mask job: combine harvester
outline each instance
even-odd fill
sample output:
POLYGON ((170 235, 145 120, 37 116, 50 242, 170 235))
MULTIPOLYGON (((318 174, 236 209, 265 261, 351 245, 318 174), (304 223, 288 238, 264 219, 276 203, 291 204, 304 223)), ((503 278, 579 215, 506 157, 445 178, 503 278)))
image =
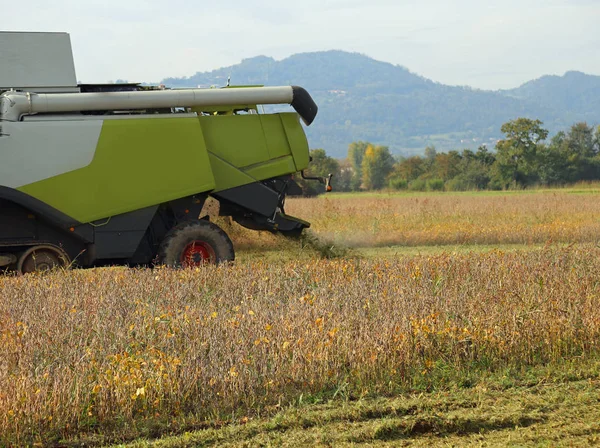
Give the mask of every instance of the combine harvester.
MULTIPOLYGON (((200 215, 208 195, 220 201, 220 215, 229 216, 244 227, 298 236, 309 223, 284 214, 285 195, 298 188, 291 176, 309 166, 309 146, 299 118, 310 126, 318 111, 310 95, 301 87, 253 87, 169 90, 132 84, 91 85, 77 84, 69 35, 65 33, 30 33, 0 32, 0 269, 24 273, 64 266, 148 265, 156 261, 173 267, 190 266, 234 260, 233 243, 223 230, 200 215), (257 105, 290 104, 297 112, 259 114, 257 105)), ((330 178, 313 178, 329 186, 330 178)))

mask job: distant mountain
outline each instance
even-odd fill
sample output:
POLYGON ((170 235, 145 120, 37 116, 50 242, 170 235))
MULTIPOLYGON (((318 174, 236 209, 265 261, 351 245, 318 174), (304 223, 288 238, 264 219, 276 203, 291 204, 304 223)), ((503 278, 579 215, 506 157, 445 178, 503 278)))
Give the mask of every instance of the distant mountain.
POLYGON ((550 114, 545 118, 549 127, 562 128, 565 121, 569 125, 577 121, 586 121, 591 124, 600 122, 600 76, 589 75, 575 71, 569 71, 563 76, 555 76, 547 75, 535 80, 530 81, 515 89, 503 91, 504 94, 518 99, 532 102, 546 109, 550 114))
POLYGON ((517 89, 501 91, 486 91, 440 84, 412 73, 404 67, 374 60, 361 54, 338 51, 297 54, 280 61, 264 56, 245 59, 239 64, 183 78, 167 78, 161 82, 171 87, 224 86, 231 75, 231 84, 290 85, 301 85, 309 91, 319 106, 319 115, 307 132, 312 148, 322 147, 336 157, 344 157, 349 143, 360 139, 387 145, 396 153, 418 153, 432 143, 440 150, 475 148, 484 142, 493 147, 496 140, 501 137, 500 128, 503 123, 517 117, 540 118, 551 132, 565 129, 577 121, 586 121, 592 125, 600 121, 600 77, 570 71, 564 77, 548 76, 527 83, 517 89))

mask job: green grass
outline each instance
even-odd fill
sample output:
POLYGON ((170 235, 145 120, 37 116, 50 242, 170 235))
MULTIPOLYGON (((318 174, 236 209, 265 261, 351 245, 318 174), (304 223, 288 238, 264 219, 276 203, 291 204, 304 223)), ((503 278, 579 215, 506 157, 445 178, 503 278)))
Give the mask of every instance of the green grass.
MULTIPOLYGON (((504 252, 509 252, 523 250, 527 251, 538 250, 545 246, 539 245, 503 244, 505 245, 459 245, 437 246, 397 246, 374 248, 373 247, 348 249, 347 257, 351 258, 374 259, 381 259, 420 255, 434 255, 444 253, 458 254, 459 253, 484 253, 496 250, 500 250, 504 252)), ((288 250, 283 254, 280 249, 265 248, 267 249, 250 249, 240 250, 236 255, 237 261, 242 263, 260 260, 274 262, 278 262, 294 260, 309 260, 314 259, 315 253, 309 248, 296 248, 288 250)))
POLYGON ((298 403, 267 418, 232 423, 216 422, 208 423, 206 429, 176 435, 157 440, 140 440, 120 447, 132 448, 153 447, 173 448, 223 446, 234 447, 265 446, 479 446, 589 446, 600 443, 600 360, 575 360, 558 365, 537 367, 523 370, 507 370, 491 375, 483 375, 470 387, 453 386, 434 392, 384 398, 373 398, 350 401, 341 396, 321 403, 305 404, 300 397, 298 403))
POLYGON ((389 190, 360 192, 336 192, 335 189, 335 179, 333 185, 335 191, 319 196, 318 199, 329 198, 347 198, 358 197, 363 198, 367 197, 376 198, 403 197, 445 196, 450 196, 454 195, 459 196, 505 196, 529 194, 554 193, 581 194, 600 194, 600 184, 596 183, 584 184, 578 184, 573 186, 557 187, 541 187, 521 189, 497 191, 487 190, 480 191, 476 190, 459 192, 461 191, 433 191, 421 192, 404 190, 400 191, 389 190))
MULTIPOLYGON (((381 247, 348 248, 344 247, 338 248, 346 258, 375 259, 385 259, 423 255, 434 255, 446 253, 454 254, 477 253, 485 253, 493 251, 511 252, 520 251, 531 251, 540 250, 549 245, 541 244, 507 244, 485 245, 464 244, 458 245, 393 246, 381 247)), ((285 247, 279 248, 266 247, 262 248, 255 247, 236 250, 236 260, 242 263, 260 260, 272 262, 281 262, 295 260, 313 260, 318 253, 314 248, 291 241, 282 243, 285 247)), ((552 247, 562 247, 566 244, 556 244, 552 247)))

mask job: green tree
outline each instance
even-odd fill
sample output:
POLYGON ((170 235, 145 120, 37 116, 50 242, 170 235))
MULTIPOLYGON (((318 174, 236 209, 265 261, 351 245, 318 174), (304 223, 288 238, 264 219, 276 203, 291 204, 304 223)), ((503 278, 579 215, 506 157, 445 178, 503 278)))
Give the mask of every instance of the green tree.
POLYGON ((352 191, 352 185, 353 169, 348 159, 344 159, 339 161, 339 174, 335 175, 332 181, 332 186, 334 191, 346 192, 347 191, 352 191))
POLYGON ((570 151, 579 155, 583 158, 590 158, 595 156, 597 152, 594 140, 594 129, 585 122, 581 122, 573 125, 570 129, 567 136, 567 141, 570 151))
POLYGON ((535 170, 538 145, 548 136, 548 131, 541 127, 543 123, 539 120, 533 120, 525 118, 518 118, 502 125, 501 130, 505 135, 504 139, 499 141, 496 146, 496 166, 495 175, 499 183, 505 188, 511 185, 524 186, 537 181, 535 170))
POLYGON ((489 151, 486 145, 481 145, 475 154, 475 158, 482 164, 488 167, 492 166, 496 160, 495 155, 489 151))
POLYGON ((451 151, 447 153, 439 153, 436 157, 437 177, 441 178, 442 180, 447 181, 453 178, 460 173, 460 166, 462 159, 460 155, 457 151, 451 151))
POLYGON ((369 143, 361 141, 350 143, 348 150, 348 159, 350 162, 353 172, 352 179, 350 184, 350 188, 354 191, 358 191, 360 189, 362 182, 362 165, 363 159, 369 143))
POLYGON ((384 146, 378 146, 368 145, 364 155, 361 168, 362 168, 362 184, 366 189, 370 190, 374 189, 377 190, 382 188, 388 184, 388 175, 392 172, 394 164, 394 159, 390 152, 388 147, 384 146))
POLYGON ((476 153, 470 150, 463 150, 460 163, 457 166, 459 173, 451 179, 450 188, 456 190, 481 190, 487 188, 490 180, 490 157, 493 158, 490 154, 486 153, 487 149, 480 147, 476 153))
POLYGON ((568 161, 569 180, 573 182, 581 180, 590 180, 597 179, 599 174, 597 165, 594 159, 598 152, 595 141, 594 129, 585 122, 581 122, 573 125, 565 137, 562 143, 562 150, 566 153, 568 161))
POLYGON ((537 155, 537 172, 541 183, 545 185, 556 185, 568 182, 571 175, 565 141, 566 136, 564 132, 560 132, 552 138, 549 145, 542 145, 538 148, 537 155))
POLYGON ((394 165, 392 177, 394 179, 401 180, 405 180, 406 182, 410 182, 420 177, 424 173, 425 169, 425 163, 422 157, 416 156, 406 158, 400 162, 394 165))
POLYGON ((436 158, 437 152, 434 145, 430 146, 427 146, 424 151, 425 157, 425 159, 432 163, 435 161, 435 156, 436 158))
POLYGON ((431 146, 427 146, 424 151, 425 155, 425 161, 424 159, 425 165, 425 171, 431 174, 432 176, 434 173, 434 167, 435 165, 437 152, 434 146, 433 145, 431 146))

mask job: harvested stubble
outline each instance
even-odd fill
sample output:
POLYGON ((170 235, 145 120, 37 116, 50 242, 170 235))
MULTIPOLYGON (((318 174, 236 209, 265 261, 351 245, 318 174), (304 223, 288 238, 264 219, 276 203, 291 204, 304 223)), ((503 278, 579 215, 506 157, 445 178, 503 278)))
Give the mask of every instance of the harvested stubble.
POLYGON ((598 193, 574 194, 567 190, 557 191, 487 195, 467 193, 419 194, 415 195, 339 196, 333 198, 293 199, 288 201, 287 210, 290 214, 302 217, 312 223, 312 227, 321 237, 333 242, 358 247, 393 245, 418 246, 429 245, 484 244, 544 244, 549 241, 568 243, 575 242, 597 242, 600 237, 600 197, 598 193))
POLYGON ((415 388, 439 386, 450 377, 474 368, 483 370, 510 365, 519 366, 597 353, 600 334, 600 249, 593 247, 574 247, 517 253, 451 254, 386 261, 322 260, 276 264, 253 263, 181 271, 109 269, 0 278, 0 445, 55 440, 87 431, 136 435, 136 421, 190 416, 195 421, 268 412, 276 406, 315 394, 357 396, 392 393, 415 388))

